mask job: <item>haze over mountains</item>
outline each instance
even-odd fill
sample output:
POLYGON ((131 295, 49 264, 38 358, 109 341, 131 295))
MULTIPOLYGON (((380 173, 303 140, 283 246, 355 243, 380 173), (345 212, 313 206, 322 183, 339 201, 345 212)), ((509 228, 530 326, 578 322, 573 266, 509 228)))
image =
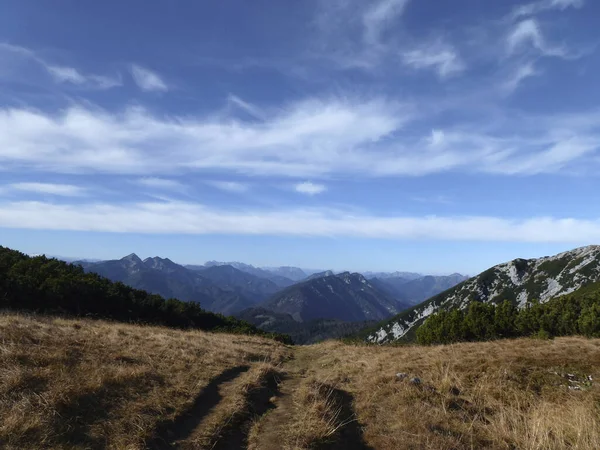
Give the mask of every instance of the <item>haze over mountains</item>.
POLYGON ((473 302, 497 303, 507 300, 523 308, 528 301, 537 300, 543 303, 551 299, 574 292, 586 285, 600 281, 600 246, 586 246, 552 256, 535 259, 518 259, 492 267, 476 276, 403 312, 381 324, 369 334, 367 339, 372 342, 382 343, 401 339, 411 335, 430 315, 442 310, 465 309, 473 302))

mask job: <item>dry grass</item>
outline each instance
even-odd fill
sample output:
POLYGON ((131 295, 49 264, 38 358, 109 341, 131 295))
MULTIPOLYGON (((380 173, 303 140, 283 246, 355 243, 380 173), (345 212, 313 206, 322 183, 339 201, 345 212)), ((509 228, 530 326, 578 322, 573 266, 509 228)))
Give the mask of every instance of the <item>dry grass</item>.
POLYGON ((157 327, 143 327, 97 321, 53 319, 2 314, 0 328, 0 448, 13 449, 124 449, 161 448, 157 436, 181 448, 203 448, 310 449, 332 445, 336 448, 393 450, 412 449, 507 449, 537 450, 548 449, 600 450, 600 390, 594 381, 600 377, 600 341, 574 337, 547 341, 526 339, 432 347, 365 347, 332 342, 291 349, 270 340, 243 336, 180 331, 157 327), (287 372, 278 390, 273 384, 281 371, 287 372), (405 378, 395 376, 400 372, 407 374, 405 378), (418 376, 420 384, 409 381, 418 376), (295 359, 286 361, 292 351, 295 359))
POLYGON ((97 448, 142 449, 161 426, 174 421, 192 406, 195 399, 211 380, 228 370, 241 366, 253 366, 262 362, 279 364, 289 351, 286 347, 270 340, 245 336, 206 333, 197 331, 181 331, 158 327, 144 327, 98 321, 35 317, 6 314, 0 317, 0 447, 4 449, 44 448, 61 449, 93 449, 97 448))
MULTIPOLYGON (((337 387, 353 396, 353 405, 357 419, 364 432, 364 448, 387 449, 521 449, 526 450, 557 449, 600 449, 600 388, 586 379, 590 375, 594 381, 600 374, 600 341, 574 337, 546 341, 526 339, 432 347, 372 347, 350 346, 333 342, 310 346, 312 363, 308 371, 309 377, 337 387), (421 384, 410 383, 411 377, 420 377, 421 384), (395 375, 401 371, 409 376, 401 380, 395 375), (568 387, 580 386, 582 390, 573 390, 568 387)), ((310 430, 327 415, 318 409, 307 419, 300 408, 295 419, 297 428, 310 430)), ((310 438, 299 448, 310 448, 310 438)), ((314 436, 314 432, 306 432, 307 437, 314 436)), ((291 433, 290 439, 299 439, 291 433)))
POLYGON ((296 420, 290 426, 289 433, 286 437, 286 447, 292 449, 301 449, 317 447, 333 441, 334 436, 347 421, 342 416, 342 407, 337 399, 335 387, 312 378, 309 378, 303 382, 295 392, 294 398, 297 408, 296 420))

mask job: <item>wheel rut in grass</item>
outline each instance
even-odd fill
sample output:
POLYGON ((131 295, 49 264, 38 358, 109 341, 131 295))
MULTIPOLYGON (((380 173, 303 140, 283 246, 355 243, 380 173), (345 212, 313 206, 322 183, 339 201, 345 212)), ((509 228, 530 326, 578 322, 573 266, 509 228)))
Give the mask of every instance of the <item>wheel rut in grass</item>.
POLYGON ((220 385, 231 381, 250 369, 250 366, 238 366, 227 370, 211 380, 207 386, 202 390, 188 410, 179 416, 172 422, 165 423, 159 426, 154 439, 147 444, 147 448, 151 450, 169 450, 178 448, 177 442, 187 439, 191 435, 202 420, 222 399, 219 389, 220 385))
POLYGON ((293 396, 294 391, 298 388, 301 382, 300 374, 288 372, 282 376, 279 386, 279 394, 274 403, 274 408, 262 421, 260 427, 260 432, 257 443, 247 448, 251 450, 282 450, 282 438, 285 434, 285 431, 293 420, 294 409, 293 396))
POLYGON ((213 450, 246 450, 248 447, 248 437, 254 421, 260 418, 268 412, 275 408, 276 399, 281 395, 279 388, 281 381, 280 373, 272 372, 266 375, 260 386, 249 391, 246 397, 246 406, 245 410, 238 413, 223 431, 218 439, 211 448, 213 450))
MULTIPOLYGON (((275 400, 275 409, 271 411, 261 421, 258 428, 258 432, 248 450, 279 450, 290 448, 305 448, 294 442, 283 442, 291 427, 302 429, 302 417, 306 412, 302 410, 303 406, 296 404, 296 391, 303 387, 304 383, 310 382, 309 374, 314 363, 314 355, 310 348, 296 348, 293 358, 286 363, 283 368, 285 373, 279 386, 279 395, 275 400)), ((332 422, 333 431, 331 435, 319 440, 308 443, 306 448, 312 448, 322 450, 374 450, 363 440, 362 425, 358 422, 353 406, 354 400, 351 393, 324 383, 319 383, 322 392, 320 396, 329 402, 329 406, 334 412, 332 422)))
POLYGON ((339 412, 336 422, 336 426, 337 430, 333 437, 333 441, 319 446, 320 449, 369 450, 375 450, 366 444, 363 438, 362 427, 358 421, 353 406, 354 397, 350 393, 340 389, 332 389, 332 398, 339 412))

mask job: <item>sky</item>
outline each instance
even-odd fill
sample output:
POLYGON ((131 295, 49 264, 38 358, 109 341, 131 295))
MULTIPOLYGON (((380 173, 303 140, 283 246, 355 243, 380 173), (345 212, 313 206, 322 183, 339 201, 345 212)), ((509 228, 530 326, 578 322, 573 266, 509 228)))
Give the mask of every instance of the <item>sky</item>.
POLYGON ((539 257, 600 242, 599 186, 600 152, 600 29, 600 2, 585 0, 490 1, 486 0, 339 0, 101 1, 60 0, 50 7, 36 0, 0 0, 0 244, 29 253, 110 260, 134 252, 143 257, 159 255, 183 263, 201 263, 208 260, 240 261, 261 266, 287 265, 338 270, 406 270, 428 273, 475 273, 516 257, 539 257))

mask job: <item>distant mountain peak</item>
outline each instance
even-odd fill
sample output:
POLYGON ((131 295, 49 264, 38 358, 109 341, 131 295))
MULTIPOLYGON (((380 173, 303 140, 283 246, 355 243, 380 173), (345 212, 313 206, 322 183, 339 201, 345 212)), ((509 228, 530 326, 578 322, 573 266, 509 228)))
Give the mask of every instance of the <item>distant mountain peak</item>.
POLYGON ((130 263, 131 264, 143 264, 143 261, 134 253, 132 253, 122 258, 121 261, 130 263))

